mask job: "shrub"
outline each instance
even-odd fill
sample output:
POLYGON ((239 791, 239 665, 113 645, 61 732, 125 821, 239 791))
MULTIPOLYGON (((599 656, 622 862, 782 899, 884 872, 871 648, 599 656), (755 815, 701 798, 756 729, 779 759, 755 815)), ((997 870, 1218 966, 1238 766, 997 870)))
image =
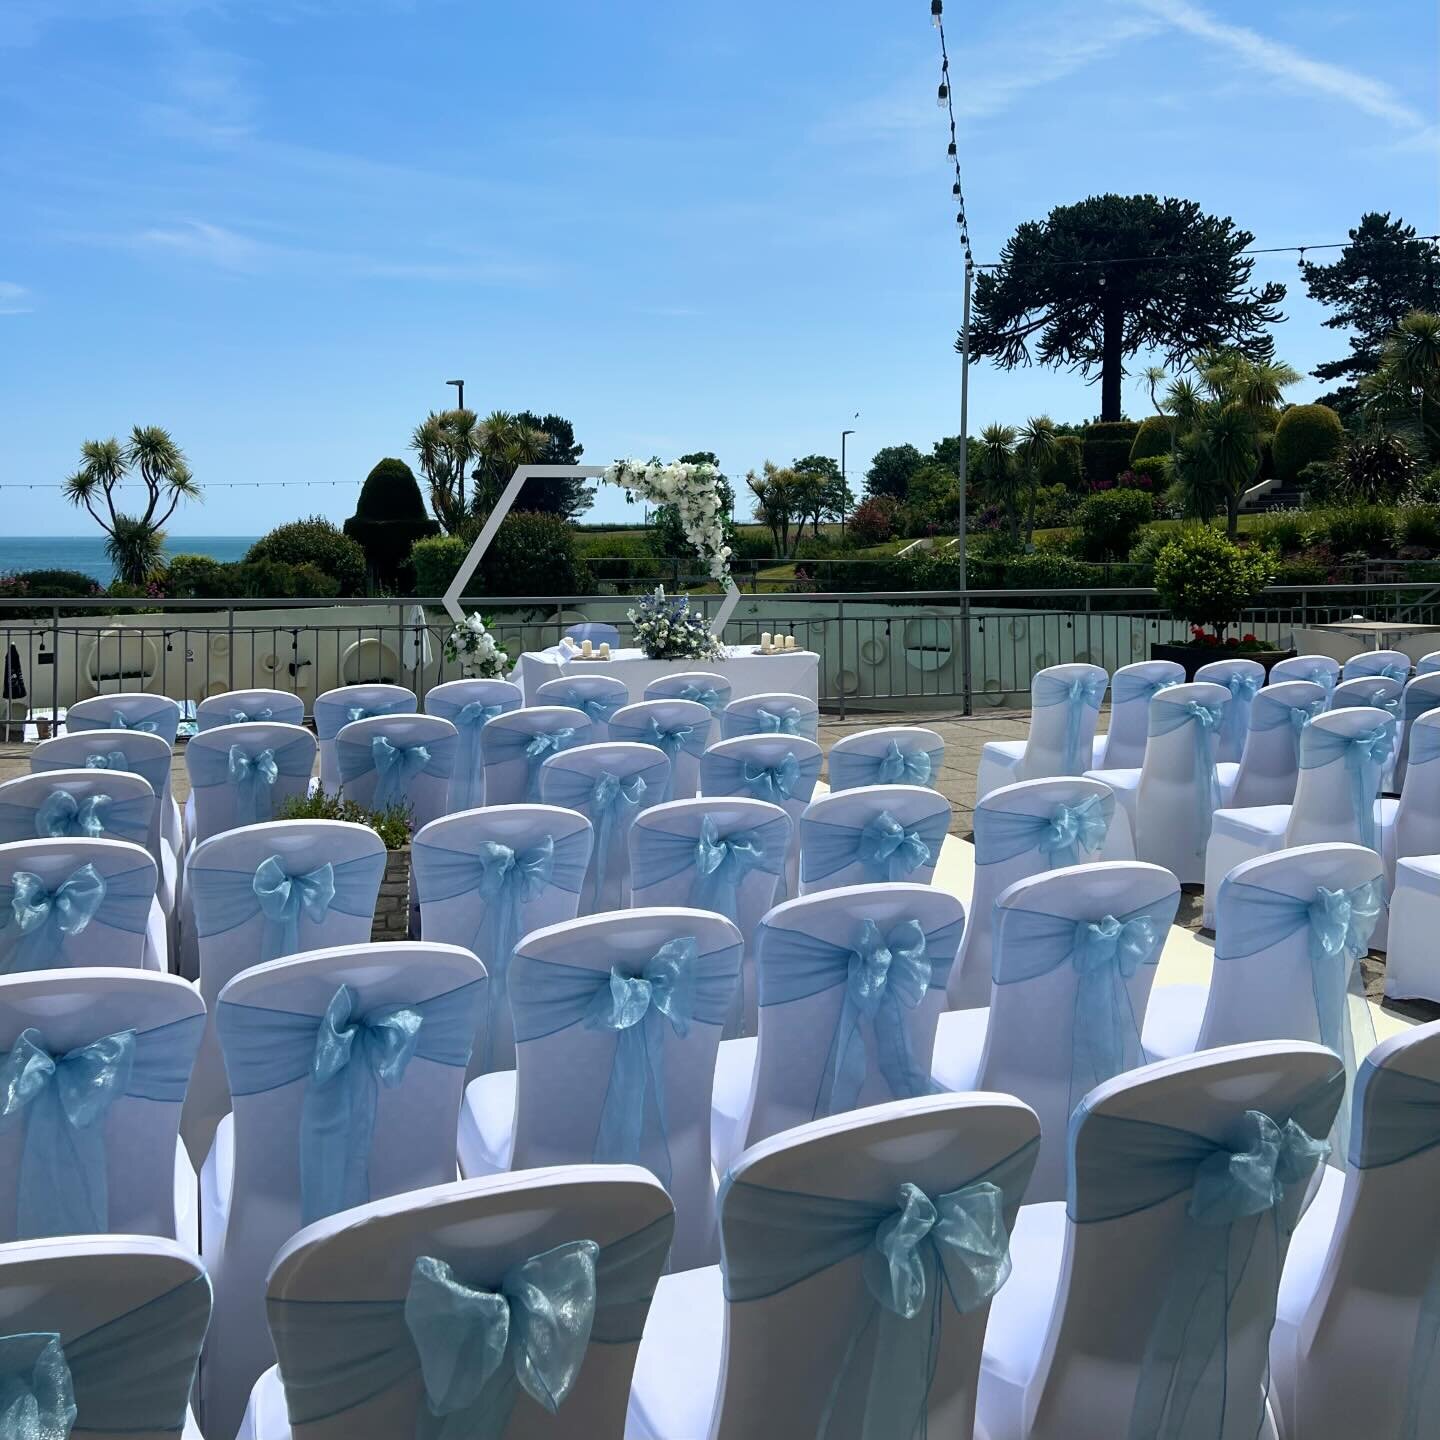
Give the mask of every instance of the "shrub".
POLYGON ((1384 558, 1393 552, 1397 513, 1384 505, 1358 503, 1326 510, 1316 516, 1317 532, 1323 536, 1336 554, 1356 553, 1370 558, 1384 558))
POLYGON ((1144 528, 1132 546, 1127 558, 1131 564, 1148 567, 1153 565, 1159 553, 1174 537, 1175 531, 1155 526, 1149 526, 1144 528))
POLYGON ((1171 484, 1172 461, 1169 452, 1131 460, 1129 470, 1134 476, 1149 478, 1151 493, 1160 494, 1171 484))
POLYGON ((1409 487, 1419 470, 1419 462, 1401 437, 1381 430, 1374 430, 1362 434, 1350 436, 1334 462, 1341 472, 1343 489, 1347 498, 1354 501, 1395 501, 1409 487))
POLYGON ((873 495, 860 502, 855 508, 849 520, 849 528, 857 545, 867 546, 881 544, 894 537, 900 507, 895 499, 887 495, 873 495))
POLYGON ((1054 588, 1081 588, 1095 583, 1095 576, 1090 566, 1071 556, 1051 550, 1039 550, 1006 563, 1003 587, 1023 590, 1054 588))
POLYGON ((1175 619, 1191 624, 1211 626, 1217 636, 1259 597, 1271 580, 1275 564, 1267 552, 1259 549, 1243 550, 1216 531, 1204 526, 1190 526, 1179 531, 1160 551, 1154 564, 1154 583, 1161 600, 1175 619))
POLYGON ((1083 558, 1094 561, 1122 559, 1128 555, 1142 527, 1154 517, 1154 508, 1150 497, 1142 491, 1130 489, 1115 489, 1090 496, 1081 506, 1079 520, 1080 529, 1079 544, 1083 558))
POLYGON ((1399 546, 1421 548, 1432 552, 1440 551, 1440 506, 1433 504, 1409 504, 1399 508, 1395 533, 1399 546))
POLYGON ((560 596, 585 594, 592 583, 590 572, 576 551, 575 532, 567 520, 558 515, 533 512, 512 512, 503 519, 472 583, 478 593, 487 596, 560 596))
POLYGON ((357 542, 332 523, 319 515, 281 525, 272 530, 251 546, 245 557, 246 562, 276 561, 293 566, 312 565, 336 580, 340 595, 363 594, 366 568, 366 553, 357 542))
POLYGON ((1057 435, 1054 449, 1040 470, 1040 482, 1045 486, 1063 485, 1069 492, 1082 495, 1086 489, 1083 455, 1083 443, 1078 435, 1057 435))
POLYGON ((1090 486, 1111 482, 1128 466, 1131 449, 1140 427, 1137 422, 1120 421, 1116 422, 1097 422, 1086 427, 1083 433, 1083 462, 1085 478, 1090 486))
POLYGON ((1130 449, 1129 460, 1131 469, 1138 469, 1136 462, 1157 457, 1168 457, 1172 449, 1173 421, 1167 416, 1154 415, 1141 422, 1130 449))
POLYGON ((409 558, 414 573, 417 594, 429 596, 441 595, 447 590, 470 548, 470 543, 459 536, 446 535, 423 538, 413 544, 409 558))
POLYGON ((775 560, 775 541, 765 527, 737 527, 735 538, 732 542, 732 560, 755 561, 775 560))
POLYGON ((1278 510, 1258 517, 1249 532, 1251 543, 1279 554, 1290 554, 1303 549, 1310 543, 1313 528, 1312 517, 1301 511, 1278 510))
POLYGON ((313 564, 292 565, 273 560, 222 563, 201 555, 178 555, 171 561, 165 580, 167 596, 180 599, 263 598, 332 598, 339 594, 339 582, 313 564))
POLYGON ((220 596, 226 565, 206 555, 183 553, 170 558, 166 578, 167 593, 174 598, 187 598, 220 596))
POLYGON ((79 598, 97 596, 103 593, 102 586, 92 577, 83 572, 65 569, 33 569, 25 571, 16 572, 8 578, 30 596, 47 598, 56 597, 79 598))
POLYGON ((1039 488, 1037 493, 1035 523, 1037 530, 1052 529, 1071 525, 1077 522, 1083 500, 1063 485, 1056 484, 1039 488))
POLYGON ((1327 583, 1329 577, 1329 568, 1323 559, 1314 555, 1299 555, 1285 558, 1277 561, 1271 583, 1275 585, 1315 585, 1327 583))
POLYGON ((1436 467, 1424 474, 1412 479, 1406 499, 1411 503, 1440 504, 1440 467, 1436 467))
POLYGON ((1330 407, 1319 404, 1294 405, 1283 413, 1277 425, 1272 446, 1275 476, 1283 483, 1298 482, 1302 469, 1309 464, 1333 460, 1344 444, 1345 434, 1339 415, 1330 407))
POLYGON ((279 819, 336 820, 364 825, 374 830, 389 850, 402 850, 410 841, 413 823, 408 807, 399 803, 379 812, 363 808, 355 802, 317 788, 313 793, 289 799, 281 808, 279 819))
POLYGON ((416 540, 439 533, 439 526, 428 517, 419 486, 409 466, 399 459, 381 459, 366 478, 358 500, 356 513, 344 523, 344 533, 363 547, 369 572, 382 588, 401 590, 413 588, 415 579, 407 561, 416 540))
POLYGON ((647 532, 616 535, 579 536, 577 551, 596 581, 618 581, 652 577, 658 575, 661 562, 652 545, 652 536, 647 532))

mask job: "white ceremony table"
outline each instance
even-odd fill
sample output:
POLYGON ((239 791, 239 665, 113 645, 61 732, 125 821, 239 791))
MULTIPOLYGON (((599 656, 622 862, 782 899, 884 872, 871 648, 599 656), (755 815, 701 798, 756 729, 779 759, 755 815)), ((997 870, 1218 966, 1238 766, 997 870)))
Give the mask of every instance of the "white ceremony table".
POLYGON ((701 671, 723 675, 732 685, 732 699, 767 693, 788 693, 803 696, 818 703, 819 657, 815 652, 797 649, 767 656, 760 653, 758 645, 727 646, 730 658, 716 661, 650 660, 637 648, 612 649, 610 661, 584 660, 556 649, 522 653, 515 678, 521 686, 527 705, 537 704, 536 691, 543 682, 562 676, 597 674, 618 678, 626 684, 631 702, 641 701, 646 685, 661 676, 682 671, 701 671))

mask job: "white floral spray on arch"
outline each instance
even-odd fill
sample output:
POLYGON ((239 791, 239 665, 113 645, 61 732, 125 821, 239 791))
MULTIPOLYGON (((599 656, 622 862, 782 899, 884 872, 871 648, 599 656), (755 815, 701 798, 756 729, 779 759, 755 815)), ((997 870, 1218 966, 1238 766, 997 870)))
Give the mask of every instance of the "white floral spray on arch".
POLYGON ((678 463, 643 462, 631 459, 616 461, 605 468, 602 477, 604 483, 617 485, 653 504, 675 504, 686 537, 704 562, 710 577, 723 586, 729 582, 731 549, 724 540, 724 514, 718 487, 719 472, 709 463, 678 463))

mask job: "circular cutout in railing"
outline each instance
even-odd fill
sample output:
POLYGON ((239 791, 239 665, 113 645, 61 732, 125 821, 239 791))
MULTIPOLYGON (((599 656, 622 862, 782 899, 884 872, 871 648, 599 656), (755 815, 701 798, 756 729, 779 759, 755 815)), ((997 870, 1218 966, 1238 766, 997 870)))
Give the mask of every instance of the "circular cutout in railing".
POLYGON ((930 673, 939 672, 949 665, 953 657, 953 636, 950 618, 934 612, 925 612, 908 618, 903 624, 902 639, 907 663, 911 668, 930 673))
POLYGON ((1012 640, 1018 642, 1028 638, 1029 622, 1024 617, 1012 619, 1009 623, 1009 635, 1012 640))
POLYGON ((402 669, 400 658, 391 647, 374 638, 364 638, 351 645, 344 654, 341 667, 341 684, 400 684, 402 669))
POLYGON ((836 673, 835 680, 838 693, 849 696, 859 693, 861 682, 860 677, 857 672, 849 669, 841 669, 836 673))
POLYGON ((217 634, 211 636, 209 643, 210 654, 221 658, 229 653, 229 636, 225 634, 217 634))
POLYGON ((988 677, 984 682, 980 695, 980 699, 993 708, 998 708, 1004 704, 1005 696, 998 677, 988 677))
POLYGON ((861 642, 859 649, 859 656, 862 663, 872 667, 876 667, 883 663, 888 655, 888 643, 884 640, 873 637, 861 642))
POLYGON ((1041 670, 1048 668, 1055 663, 1051 657, 1045 652, 1037 652, 1033 658, 1033 663, 1032 674, 1041 670))

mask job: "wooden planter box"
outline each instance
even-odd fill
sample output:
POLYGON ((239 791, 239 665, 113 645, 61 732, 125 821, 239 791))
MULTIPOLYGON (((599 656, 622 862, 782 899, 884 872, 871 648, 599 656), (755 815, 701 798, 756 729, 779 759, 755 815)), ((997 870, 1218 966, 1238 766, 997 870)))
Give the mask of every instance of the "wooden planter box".
POLYGON ((410 895, 411 849, 407 845, 404 849, 387 851, 385 869, 378 896, 371 937, 372 941, 403 941, 410 937, 411 915, 410 895))
POLYGON ((1237 653, 1222 645, 1204 647, 1185 645, 1153 643, 1150 648, 1150 658, 1154 660, 1170 660, 1184 667, 1187 680, 1193 680, 1197 670, 1207 664, 1223 659, 1238 658, 1253 660, 1265 667, 1267 680, 1272 667, 1282 660, 1294 657, 1298 653, 1294 650, 1237 653))

